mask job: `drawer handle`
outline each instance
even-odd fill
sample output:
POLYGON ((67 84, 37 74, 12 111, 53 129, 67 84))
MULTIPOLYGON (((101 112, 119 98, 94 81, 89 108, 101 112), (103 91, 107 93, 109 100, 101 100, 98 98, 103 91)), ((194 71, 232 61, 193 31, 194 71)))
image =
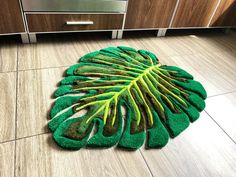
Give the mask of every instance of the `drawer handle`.
POLYGON ((68 21, 67 20, 66 25, 92 25, 95 23, 92 21, 68 21))

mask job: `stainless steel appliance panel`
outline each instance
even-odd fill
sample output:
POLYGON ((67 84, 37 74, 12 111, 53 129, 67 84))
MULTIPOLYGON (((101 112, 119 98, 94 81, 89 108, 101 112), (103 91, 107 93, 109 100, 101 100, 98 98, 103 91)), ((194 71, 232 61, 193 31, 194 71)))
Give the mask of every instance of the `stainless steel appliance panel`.
POLYGON ((109 12, 126 12, 127 0, 22 0, 23 8, 24 11, 48 12, 109 12))

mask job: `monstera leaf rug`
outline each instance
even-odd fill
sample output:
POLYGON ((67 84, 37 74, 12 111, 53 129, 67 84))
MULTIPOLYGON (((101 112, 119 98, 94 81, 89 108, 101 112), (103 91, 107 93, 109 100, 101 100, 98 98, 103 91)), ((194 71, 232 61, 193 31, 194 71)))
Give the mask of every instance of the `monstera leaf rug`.
POLYGON ((198 82, 193 80, 193 76, 182 69, 174 66, 161 65, 154 54, 145 50, 137 50, 127 47, 109 47, 83 56, 79 61, 79 63, 72 66, 67 70, 65 78, 61 81, 59 86, 54 95, 57 98, 50 112, 51 120, 49 124, 49 128, 53 133, 53 138, 59 146, 69 149, 79 149, 83 147, 110 147, 116 145, 120 147, 131 149, 137 149, 145 143, 147 148, 160 148, 167 144, 169 137, 175 137, 188 127, 190 123, 199 118, 199 112, 203 110, 205 106, 204 100, 207 96, 206 92, 202 85, 198 82), (80 111, 84 111, 84 115, 78 116, 80 111))

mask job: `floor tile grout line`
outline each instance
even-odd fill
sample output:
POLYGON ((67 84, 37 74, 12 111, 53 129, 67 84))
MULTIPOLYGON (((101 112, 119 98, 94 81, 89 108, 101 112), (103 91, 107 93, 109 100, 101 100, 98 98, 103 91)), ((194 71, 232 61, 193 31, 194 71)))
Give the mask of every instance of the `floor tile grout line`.
POLYGON ((139 151, 148 169, 152 177, 154 177, 154 175, 146 160, 140 149, 137 151, 139 151))
POLYGON ((225 135, 226 133, 226 137, 227 135, 229 139, 235 144, 236 144, 236 141, 223 129, 220 125, 219 123, 218 125, 218 123, 205 109, 204 111, 213 121, 223 132, 225 135))
POLYGON ((12 140, 8 140, 0 142, 0 146, 2 144, 13 142, 17 140, 15 139, 10 139, 12 140))
POLYGON ((224 95, 234 93, 236 92, 236 90, 234 91, 232 91, 218 94, 210 96, 206 97, 208 98, 214 98, 215 97, 224 95))
POLYGON ((29 138, 38 136, 48 134, 50 134, 50 132, 43 132, 45 133, 41 133, 28 136, 22 137, 15 139, 4 141, 0 142, 0 144, 2 144, 16 141, 29 138))
POLYGON ((18 97, 18 66, 19 62, 18 57, 19 57, 18 53, 19 51, 19 47, 17 44, 17 46, 16 50, 17 48, 16 63, 16 81, 15 85, 16 84, 15 103, 15 138, 14 143, 15 141, 14 148, 14 177, 16 177, 16 147, 17 149, 16 145, 17 131, 17 117, 18 111, 17 113, 18 109, 17 105, 18 97))
POLYGON ((50 132, 44 132, 42 133, 41 133, 33 135, 22 137, 16 139, 16 141, 29 138, 38 136, 48 134, 50 134, 50 132))
POLYGON ((12 71, 4 71, 6 72, 0 71, 0 75, 1 74, 14 73, 18 72, 15 70, 14 70, 12 71))
POLYGON ((38 68, 26 69, 21 69, 17 71, 19 72, 30 71, 39 70, 52 69, 61 68, 65 67, 69 67, 74 64, 77 64, 79 62, 68 65, 61 66, 49 67, 38 68))

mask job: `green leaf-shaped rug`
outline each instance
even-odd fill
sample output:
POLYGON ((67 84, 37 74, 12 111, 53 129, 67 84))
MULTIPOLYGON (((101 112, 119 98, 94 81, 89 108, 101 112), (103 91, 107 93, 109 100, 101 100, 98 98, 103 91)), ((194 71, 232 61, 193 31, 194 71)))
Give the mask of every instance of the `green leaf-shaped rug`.
POLYGON ((69 149, 79 149, 83 147, 110 147, 116 145, 123 148, 136 149, 140 147, 144 144, 146 138, 146 148, 159 148, 164 146, 168 141, 169 137, 175 137, 188 127, 190 123, 199 118, 199 112, 203 110, 205 106, 204 100, 207 96, 206 92, 202 85, 198 82, 193 80, 193 76, 178 67, 161 65, 156 57, 153 53, 143 50, 137 50, 127 47, 110 47, 86 55, 80 59, 78 64, 71 66, 67 71, 66 76, 60 83, 60 85, 54 95, 58 98, 52 108, 50 114, 51 120, 49 124, 49 128, 53 133, 53 138, 59 146, 69 149), (76 116, 76 113, 86 110, 83 116, 76 116), (123 106, 125 111, 121 112, 123 106))

